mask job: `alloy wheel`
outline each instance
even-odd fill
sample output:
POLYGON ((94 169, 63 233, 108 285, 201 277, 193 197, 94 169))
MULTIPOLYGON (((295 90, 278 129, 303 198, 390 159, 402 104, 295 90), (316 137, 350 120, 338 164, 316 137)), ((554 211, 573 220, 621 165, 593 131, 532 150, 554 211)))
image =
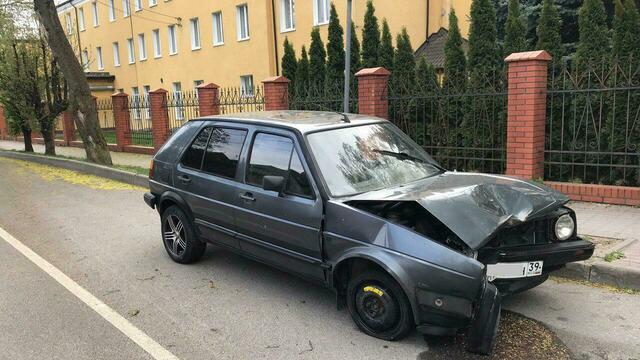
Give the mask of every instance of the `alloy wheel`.
POLYGON ((168 215, 163 226, 163 232, 164 240, 168 250, 172 252, 173 255, 180 257, 184 252, 186 248, 186 236, 183 222, 177 216, 173 215, 168 215))

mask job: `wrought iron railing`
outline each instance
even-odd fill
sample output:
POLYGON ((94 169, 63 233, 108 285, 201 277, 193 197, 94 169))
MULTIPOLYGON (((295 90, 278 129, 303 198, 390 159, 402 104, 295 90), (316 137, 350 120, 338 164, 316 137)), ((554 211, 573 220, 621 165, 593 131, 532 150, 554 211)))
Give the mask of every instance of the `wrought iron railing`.
POLYGON ((169 119, 169 128, 172 133, 190 119, 197 118, 199 115, 198 91, 192 90, 190 91, 180 91, 167 94, 167 108, 169 119))
MULTIPOLYGON (((102 99, 96 99, 96 108, 98 116, 99 123, 106 140, 108 144, 116 144, 115 126, 115 122, 113 104, 111 98, 104 98, 102 99)), ((76 140, 80 137, 76 136, 76 140)))
POLYGON ((264 89, 261 84, 250 89, 246 89, 238 87, 234 87, 220 88, 218 96, 220 114, 228 114, 244 112, 263 111, 265 102, 264 95, 264 89))
MULTIPOLYGON (((336 82, 319 85, 310 85, 294 84, 290 86, 288 95, 289 99, 289 108, 293 110, 333 111, 343 112, 344 108, 344 86, 342 82, 336 82)), ((358 87, 355 79, 350 82, 349 103, 349 113, 358 113, 358 87)))
POLYGON ((149 96, 147 95, 134 95, 129 98, 128 104, 130 108, 128 108, 130 119, 131 142, 133 145, 140 146, 153 147, 152 125, 150 109, 149 96))

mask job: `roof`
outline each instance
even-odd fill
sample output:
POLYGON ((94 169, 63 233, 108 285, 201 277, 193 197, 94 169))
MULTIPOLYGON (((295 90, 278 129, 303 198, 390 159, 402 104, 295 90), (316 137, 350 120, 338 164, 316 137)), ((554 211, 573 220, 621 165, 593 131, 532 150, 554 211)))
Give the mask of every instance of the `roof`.
POLYGON ((381 122, 386 120, 376 117, 350 113, 344 115, 338 112, 312 111, 283 110, 281 111, 263 111, 210 116, 194 119, 191 121, 221 120, 234 122, 253 123, 263 125, 268 125, 296 129, 302 133, 306 133, 318 130, 322 130, 381 122), (345 116, 348 118, 349 122, 345 122, 345 116))
MULTIPOLYGON (((448 30, 444 28, 440 28, 438 31, 430 35, 420 47, 416 50, 414 54, 417 59, 424 56, 429 64, 433 65, 437 69, 443 69, 445 64, 445 45, 449 34, 448 30)), ((463 38, 462 45, 463 50, 466 54, 468 50, 468 40, 463 38)))

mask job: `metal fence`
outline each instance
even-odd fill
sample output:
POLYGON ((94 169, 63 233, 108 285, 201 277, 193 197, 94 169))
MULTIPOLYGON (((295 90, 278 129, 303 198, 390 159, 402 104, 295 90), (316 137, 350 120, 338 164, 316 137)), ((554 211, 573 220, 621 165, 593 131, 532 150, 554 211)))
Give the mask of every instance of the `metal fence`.
MULTIPOLYGON (((96 106, 98 117, 99 123, 108 144, 116 144, 115 126, 115 122, 112 99, 108 98, 102 99, 96 99, 96 106)), ((78 139, 77 132, 76 133, 76 139, 78 139)))
MULTIPOLYGON (((333 111, 343 112, 344 108, 344 85, 342 81, 338 81, 328 84, 318 85, 292 84, 289 88, 289 92, 287 95, 289 98, 289 108, 293 110, 333 111)), ((358 113, 358 88, 355 77, 350 83, 349 112, 354 113, 358 113)))
POLYGON ((420 84, 414 80, 408 81, 392 80, 389 84, 388 96, 389 106, 389 119, 399 127, 446 168, 452 170, 485 172, 503 174, 506 166, 506 137, 507 103, 506 78, 504 70, 500 70, 493 73, 472 89, 464 87, 443 89, 438 79, 420 84))
POLYGON ((64 139, 64 124, 62 115, 59 115, 56 119, 54 125, 54 129, 55 139, 64 139))
POLYGON ((263 111, 265 102, 264 95, 264 89, 262 85, 259 85, 249 89, 245 89, 238 87, 219 88, 219 102, 220 114, 228 114, 244 112, 263 111))
POLYGON ((585 183, 607 184, 636 186, 640 185, 640 61, 633 59, 621 61, 614 60, 594 67, 582 68, 567 65, 559 66, 551 71, 548 93, 545 156, 545 179, 552 180, 585 183))
POLYGON ((128 109, 130 116, 130 121, 131 141, 132 145, 139 146, 153 147, 152 125, 150 109, 149 96, 147 95, 134 95, 129 98, 128 104, 129 108, 128 109))
POLYGON ((199 108, 197 91, 193 90, 191 91, 184 91, 172 92, 167 94, 167 108, 169 119, 169 128, 171 133, 183 125, 187 121, 191 119, 199 117, 199 108))

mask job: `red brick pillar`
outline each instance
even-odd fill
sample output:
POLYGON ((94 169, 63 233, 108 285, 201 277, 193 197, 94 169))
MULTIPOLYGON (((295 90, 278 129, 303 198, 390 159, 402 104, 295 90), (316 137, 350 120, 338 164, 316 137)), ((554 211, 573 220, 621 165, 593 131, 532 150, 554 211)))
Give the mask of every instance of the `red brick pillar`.
POLYGON ((391 74, 388 70, 382 67, 366 68, 359 71, 355 74, 358 81, 358 103, 359 113, 362 114, 388 119, 388 101, 387 97, 388 91, 388 80, 391 74))
POLYGON ((197 86, 199 110, 199 115, 202 116, 216 115, 220 114, 219 90, 219 86, 213 83, 205 84, 197 86))
POLYGON ((112 101, 113 113, 115 125, 117 151, 124 151, 125 147, 132 145, 131 134, 130 114, 129 109, 129 99, 127 93, 120 92, 112 95, 111 97, 112 101))
POLYGON ((152 124, 152 132, 154 147, 156 151, 164 144, 170 135, 169 117, 167 103, 167 91, 163 89, 158 89, 149 93, 150 112, 152 124))
POLYGON ((275 110, 289 110, 288 88, 290 80, 283 76, 274 77, 268 78, 262 81, 264 87, 265 111, 275 110))
POLYGON ((544 159, 547 80, 548 63, 552 58, 545 50, 513 53, 505 59, 508 65, 508 97, 506 174, 525 179, 539 179, 544 177, 544 159))
POLYGON ((69 111, 65 111, 62 113, 63 121, 63 136, 65 145, 68 146, 70 145, 72 141, 75 141, 75 125, 74 118, 73 114, 69 111))
POLYGON ((8 137, 8 126, 6 121, 6 117, 4 112, 4 108, 0 105, 0 140, 6 140, 8 137))

